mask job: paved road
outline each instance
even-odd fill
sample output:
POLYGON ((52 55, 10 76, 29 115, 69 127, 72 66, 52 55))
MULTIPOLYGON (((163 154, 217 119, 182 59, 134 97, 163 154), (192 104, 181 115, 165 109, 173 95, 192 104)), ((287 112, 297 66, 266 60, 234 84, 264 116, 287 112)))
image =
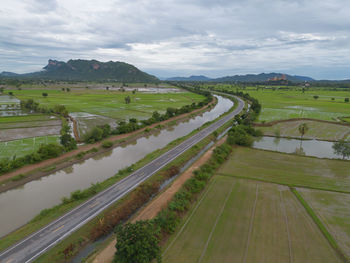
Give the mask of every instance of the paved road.
POLYGON ((239 102, 238 107, 231 113, 197 133, 183 142, 136 171, 130 175, 98 194, 79 206, 30 236, 11 247, 7 250, 0 254, 0 262, 5 263, 26 262, 30 262, 39 256, 83 225, 96 216, 109 206, 127 194, 159 170, 177 157, 209 135, 228 121, 230 120, 243 109, 244 103, 241 99, 237 98, 239 102))

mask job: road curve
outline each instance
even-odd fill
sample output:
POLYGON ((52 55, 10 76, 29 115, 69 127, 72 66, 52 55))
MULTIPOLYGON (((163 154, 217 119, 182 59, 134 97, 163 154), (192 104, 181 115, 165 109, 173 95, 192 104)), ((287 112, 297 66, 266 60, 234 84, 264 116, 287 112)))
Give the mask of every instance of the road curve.
POLYGON ((244 106, 244 102, 240 98, 236 97, 238 104, 237 108, 232 112, 194 135, 170 150, 128 176, 93 197, 64 215, 6 250, 0 254, 0 262, 8 263, 23 262, 30 262, 52 247, 100 213, 112 204, 124 196, 177 157, 209 135, 230 120, 236 115, 241 112, 244 106))

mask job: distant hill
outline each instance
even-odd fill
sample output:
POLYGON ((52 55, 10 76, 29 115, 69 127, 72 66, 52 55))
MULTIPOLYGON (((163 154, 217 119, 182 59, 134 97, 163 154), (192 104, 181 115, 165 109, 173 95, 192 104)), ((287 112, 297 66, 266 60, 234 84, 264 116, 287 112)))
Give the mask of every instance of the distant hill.
POLYGON ((3 72, 0 73, 0 76, 3 77, 12 77, 20 75, 16 73, 3 71, 3 72))
POLYGON ((174 77, 166 79, 166 80, 171 81, 210 81, 211 79, 205 76, 201 75, 197 76, 193 75, 189 77, 174 77))
MULTIPOLYGON (((133 65, 122 62, 115 62, 111 61, 107 62, 102 62, 95 60, 69 60, 68 62, 64 62, 50 59, 42 71, 32 73, 12 75, 16 77, 48 79, 57 80, 98 81, 103 81, 110 80, 124 82, 158 82, 159 80, 154 76, 148 74, 140 70, 133 65)), ((11 77, 8 74, 7 77, 11 77)))
POLYGON ((212 79, 202 75, 198 76, 182 77, 174 77, 166 79, 166 80, 171 81, 204 81, 225 82, 264 82, 274 78, 280 78, 284 75, 285 76, 287 80, 294 82, 315 81, 312 78, 305 76, 290 75, 281 73, 262 73, 260 74, 253 74, 239 75, 229 76, 217 78, 212 79))
POLYGON ((285 74, 286 79, 293 82, 294 82, 315 81, 312 78, 304 76, 298 76, 294 75, 294 76, 286 74, 278 73, 263 73, 259 74, 254 74, 240 75, 228 76, 214 79, 214 81, 221 82, 262 82, 267 81, 270 79, 277 78, 281 78, 283 74, 284 76, 285 74))

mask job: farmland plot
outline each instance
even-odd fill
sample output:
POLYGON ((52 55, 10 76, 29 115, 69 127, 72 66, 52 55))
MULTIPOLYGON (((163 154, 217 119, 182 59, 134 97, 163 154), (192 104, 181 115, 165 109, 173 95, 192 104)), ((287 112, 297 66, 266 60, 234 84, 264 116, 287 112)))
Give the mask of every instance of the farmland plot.
POLYGON ((331 247, 305 210, 287 187, 252 181, 220 176, 216 176, 201 200, 197 203, 198 207, 193 209, 185 220, 183 225, 166 245, 163 257, 164 262, 311 262, 341 262, 336 253, 331 247))

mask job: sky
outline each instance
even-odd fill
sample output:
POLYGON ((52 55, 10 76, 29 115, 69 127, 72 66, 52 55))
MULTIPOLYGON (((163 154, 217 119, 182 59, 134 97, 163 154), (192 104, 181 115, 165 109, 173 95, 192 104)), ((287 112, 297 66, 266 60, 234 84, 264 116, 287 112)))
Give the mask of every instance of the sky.
POLYGON ((144 71, 162 78, 177 76, 203 75, 215 77, 252 73, 273 72, 310 76, 316 79, 350 79, 350 0, 186 0, 14 0, 2 0, 0 8, 0 71, 23 73, 41 70, 47 63, 48 59, 67 61, 71 59, 96 59, 102 61, 123 61, 134 65, 144 71))

